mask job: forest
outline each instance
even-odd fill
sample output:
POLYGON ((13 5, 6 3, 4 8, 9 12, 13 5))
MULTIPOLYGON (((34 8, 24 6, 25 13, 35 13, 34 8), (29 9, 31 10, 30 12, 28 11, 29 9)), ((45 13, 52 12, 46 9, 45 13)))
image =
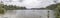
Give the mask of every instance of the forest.
POLYGON ((56 3, 58 4, 53 4, 46 7, 46 8, 50 10, 54 10, 55 12, 54 13, 56 14, 53 14, 57 17, 55 18, 60 18, 60 3, 56 3))

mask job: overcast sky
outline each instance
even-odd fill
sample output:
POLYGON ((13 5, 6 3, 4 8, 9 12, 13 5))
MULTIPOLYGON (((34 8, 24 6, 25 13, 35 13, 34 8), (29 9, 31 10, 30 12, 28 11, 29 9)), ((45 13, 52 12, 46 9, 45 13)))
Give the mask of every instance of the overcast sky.
POLYGON ((1 0, 4 1, 5 4, 12 5, 23 6, 27 7, 28 8, 40 8, 44 7, 44 8, 49 5, 51 4, 55 4, 54 3, 53 1, 55 0, 21 0, 23 1, 17 0, 12 0, 12 2, 11 2, 8 0, 1 0))

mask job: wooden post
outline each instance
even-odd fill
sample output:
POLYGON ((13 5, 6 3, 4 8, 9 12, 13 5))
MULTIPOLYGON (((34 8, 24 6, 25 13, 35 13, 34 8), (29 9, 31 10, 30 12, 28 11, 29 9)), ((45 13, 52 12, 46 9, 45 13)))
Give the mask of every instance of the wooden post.
POLYGON ((47 17, 49 18, 49 10, 48 12, 48 16, 47 17))
POLYGON ((41 16, 39 17, 41 18, 41 16))

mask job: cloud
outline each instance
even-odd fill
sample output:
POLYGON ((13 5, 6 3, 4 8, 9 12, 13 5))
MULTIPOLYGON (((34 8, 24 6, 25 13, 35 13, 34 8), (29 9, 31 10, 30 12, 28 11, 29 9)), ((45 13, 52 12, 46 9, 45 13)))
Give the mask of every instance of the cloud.
POLYGON ((53 0, 23 0, 23 2, 19 2, 19 0, 14 0, 10 3, 6 3, 6 4, 10 5, 8 4, 13 5, 11 4, 19 6, 24 6, 28 8, 39 8, 44 7, 45 9, 46 6, 54 3, 53 0))

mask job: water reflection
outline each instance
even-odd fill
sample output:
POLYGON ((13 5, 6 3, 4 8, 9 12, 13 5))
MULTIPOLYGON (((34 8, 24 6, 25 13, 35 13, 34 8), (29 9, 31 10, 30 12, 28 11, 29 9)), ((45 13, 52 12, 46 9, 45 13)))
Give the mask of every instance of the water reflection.
MULTIPOLYGON (((4 16, 11 18, 47 18, 48 12, 47 13, 48 10, 8 10, 6 15, 4 16)), ((49 15, 50 13, 49 18, 54 18, 54 15, 52 14, 54 14, 52 10, 49 10, 50 11, 49 15)))

